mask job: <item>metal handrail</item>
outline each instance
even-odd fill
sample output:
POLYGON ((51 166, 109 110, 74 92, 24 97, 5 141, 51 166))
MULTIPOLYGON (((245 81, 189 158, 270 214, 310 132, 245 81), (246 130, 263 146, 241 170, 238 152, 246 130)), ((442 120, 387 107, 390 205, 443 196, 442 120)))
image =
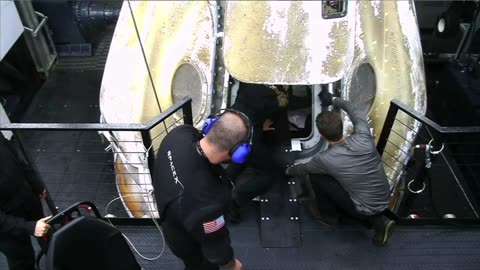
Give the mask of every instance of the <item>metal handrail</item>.
POLYGON ((88 130, 93 131, 142 131, 149 130, 160 123, 180 109, 183 109, 184 117, 184 123, 189 124, 193 124, 193 121, 191 107, 191 103, 192 99, 190 97, 186 97, 181 100, 154 118, 142 124, 118 123, 12 123, 0 125, 0 130, 33 130, 56 131, 88 130))
MULTIPOLYGON (((426 126, 430 127, 433 131, 437 133, 436 136, 437 143, 442 144, 442 150, 443 148, 443 142, 446 136, 456 134, 480 134, 480 126, 441 126, 424 115, 412 109, 398 99, 394 99, 390 102, 390 106, 377 144, 377 150, 381 156, 384 152, 391 131, 395 122, 397 114, 399 110, 426 126)), ((437 225, 452 224, 456 225, 465 224, 474 224, 478 225, 480 223, 478 218, 474 219, 455 219, 455 221, 449 220, 428 219, 416 220, 406 220, 396 216, 395 218, 397 222, 401 221, 402 224, 418 225, 423 224, 437 225)), ((475 209, 467 197, 467 200, 477 216, 475 209)), ((431 140, 429 144, 430 145, 433 140, 431 140)))
POLYGON ((418 112, 412 109, 398 99, 394 99, 390 102, 390 106, 377 144, 377 149, 381 156, 382 155, 387 143, 389 135, 395 121, 395 118, 399 110, 400 110, 416 120, 432 128, 442 136, 446 135, 457 134, 465 134, 480 133, 480 126, 472 126, 468 127, 464 126, 441 126, 432 120, 418 112))
MULTIPOLYGON (((151 170, 153 167, 155 153, 151 146, 152 144, 152 138, 150 132, 150 130, 165 120, 179 110, 182 109, 183 113, 183 123, 193 125, 192 106, 191 104, 192 100, 190 97, 186 97, 181 100, 161 113, 157 116, 143 124, 113 123, 16 123, 0 124, 0 130, 16 131, 23 130, 61 131, 136 131, 141 132, 142 140, 143 143, 148 152, 148 165, 151 170)), ((20 134, 15 133, 20 149, 25 160, 34 170, 39 181, 41 181, 44 187, 46 186, 34 163, 30 159, 24 147, 20 138, 20 134)), ((47 196, 47 204, 52 214, 57 214, 58 210, 51 198, 47 188, 46 190, 47 196)))
POLYGON ((396 106, 402 111, 419 121, 430 126, 439 132, 444 134, 463 133, 480 133, 480 126, 468 126, 470 127, 462 126, 441 126, 435 122, 423 115, 408 107, 408 106, 397 99, 393 99, 390 103, 396 106))

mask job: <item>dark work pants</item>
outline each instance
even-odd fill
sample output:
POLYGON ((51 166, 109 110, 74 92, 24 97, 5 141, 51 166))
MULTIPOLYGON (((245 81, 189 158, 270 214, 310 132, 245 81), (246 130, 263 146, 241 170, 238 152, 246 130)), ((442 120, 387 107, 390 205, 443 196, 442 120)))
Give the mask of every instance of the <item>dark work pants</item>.
POLYGON ((314 190, 320 213, 323 215, 334 218, 338 218, 343 215, 345 215, 356 220, 366 227, 375 229, 378 225, 379 230, 382 227, 381 220, 382 213, 369 216, 368 215, 364 215, 358 212, 348 192, 342 187, 338 181, 329 175, 311 174, 310 178, 313 190, 314 190))
POLYGON ((185 265, 185 270, 217 270, 219 267, 208 262, 204 256, 200 245, 188 233, 180 222, 175 219, 174 214, 170 213, 171 209, 167 209, 166 217, 162 225, 166 242, 173 254, 182 260, 185 265))
POLYGON ((10 270, 35 270, 35 254, 32 245, 30 236, 27 234, 22 234, 20 235, 11 236, 9 235, 0 235, 0 250, 7 258, 8 264, 10 270))
POLYGON ((238 178, 235 184, 235 189, 234 187, 232 197, 237 206, 241 207, 247 205, 254 198, 267 192, 271 188, 274 183, 274 179, 269 171, 249 167, 248 166, 238 178))
MULTIPOLYGON (((25 233, 23 234, 17 233, 12 235, 6 234, 0 234, 0 251, 6 256, 10 270, 35 270, 35 253, 32 244, 30 235, 25 233)), ((14 211, 16 216, 27 218, 27 220, 38 220, 44 216, 41 202, 36 195, 29 191, 22 194, 23 202, 18 211, 14 211)))

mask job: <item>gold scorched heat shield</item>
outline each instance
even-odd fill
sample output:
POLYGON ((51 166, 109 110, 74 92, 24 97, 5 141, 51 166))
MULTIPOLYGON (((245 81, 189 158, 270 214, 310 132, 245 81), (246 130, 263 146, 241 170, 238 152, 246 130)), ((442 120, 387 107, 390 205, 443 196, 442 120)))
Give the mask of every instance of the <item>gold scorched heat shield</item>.
MULTIPOLYGON (((425 79, 420 40, 413 1, 337 1, 339 6, 332 8, 323 1, 228 1, 224 2, 206 1, 125 1, 121 10, 110 49, 103 78, 100 99, 102 121, 110 123, 142 123, 151 119, 183 97, 193 97, 193 118, 197 126, 210 113, 229 104, 229 78, 247 83, 285 85, 310 85, 317 93, 322 86, 340 82, 342 97, 359 105, 369 117, 373 133, 377 139, 384 122, 390 101, 396 97, 417 111, 424 113, 426 108, 425 79)), ((165 128, 173 128, 181 116, 175 115, 151 131, 154 146, 144 146, 140 134, 133 132, 114 132, 105 134, 114 146, 118 189, 123 198, 123 202, 130 216, 141 217, 158 214, 151 193, 152 186, 145 153, 149 147, 157 149, 165 133, 165 128)), ((383 158, 393 191, 401 177, 400 173, 408 158, 407 154, 419 124, 401 113, 394 127, 399 136, 390 138, 383 158)), ((301 142, 303 149, 308 150, 321 141, 317 133, 301 142)))

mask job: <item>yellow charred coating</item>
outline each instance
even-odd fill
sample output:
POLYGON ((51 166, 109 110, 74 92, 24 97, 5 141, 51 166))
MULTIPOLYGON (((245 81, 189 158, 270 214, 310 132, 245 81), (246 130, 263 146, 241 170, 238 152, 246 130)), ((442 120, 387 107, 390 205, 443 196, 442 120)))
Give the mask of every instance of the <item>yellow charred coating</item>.
POLYGON ((123 196, 123 200, 125 204, 129 210, 135 218, 142 218, 146 212, 144 208, 145 204, 142 197, 139 193, 136 197, 134 192, 132 192, 132 187, 135 183, 127 170, 124 165, 122 165, 123 162, 119 157, 115 162, 116 181, 117 187, 121 196, 123 196))
MULTIPOLYGON (((412 60, 415 56, 410 55, 408 43, 402 29, 399 14, 398 5, 408 5, 408 2, 400 3, 396 1, 379 1, 377 8, 368 2, 358 1, 361 6, 361 27, 362 31, 361 38, 367 56, 367 60, 375 68, 377 83, 377 87, 375 100, 369 115, 376 139, 378 140, 392 99, 398 99, 420 112, 424 112, 425 96, 425 87, 423 65, 419 67, 413 67, 412 60), (420 69, 422 76, 417 80, 411 80, 414 68, 420 69), (375 7, 381 15, 375 17, 375 7), (414 93, 414 89, 418 89, 419 93, 414 93)), ((399 147, 405 143, 407 133, 414 125, 413 119, 400 112, 394 125, 392 134, 386 147, 384 157, 386 172, 394 180, 403 166, 397 160, 401 154, 399 147)))
MULTIPOLYGON (((108 76, 112 80, 122 81, 119 87, 131 89, 133 101, 139 109, 132 111, 134 122, 141 123, 149 120, 158 115, 160 111, 144 59, 141 50, 139 39, 135 30, 134 17, 137 26, 145 54, 155 87, 159 102, 163 110, 171 106, 173 102, 171 89, 173 76, 178 66, 184 63, 191 63, 198 67, 207 69, 210 65, 212 57, 211 47, 214 42, 213 21, 208 1, 130 1, 133 12, 133 18, 126 1, 122 9, 112 43, 106 68, 109 72, 104 75, 104 81, 108 76), (130 76, 126 78, 118 78, 113 74, 120 74, 122 69, 130 70, 130 76), (120 64, 114 58, 126 59, 120 64)), ((192 91, 200 91, 203 89, 192 89, 192 91)), ((212 70, 207 70, 210 74, 212 70)))
POLYGON ((230 73, 236 78, 245 82, 275 84, 314 84, 331 82, 343 74, 345 65, 345 58, 338 58, 346 55, 349 43, 353 42, 353 33, 349 32, 346 19, 337 19, 332 22, 321 19, 321 1, 232 1, 227 4, 225 28, 225 46, 224 50, 225 64, 230 73), (326 37, 334 39, 330 43, 326 37), (326 51, 329 45, 331 50, 326 51))
POLYGON ((348 49, 348 42, 345 41, 350 37, 348 33, 348 25, 346 21, 339 22, 334 23, 330 32, 328 35, 332 41, 327 49, 332 52, 328 54, 326 60, 322 64, 322 72, 329 76, 334 77, 339 73, 339 69, 343 69, 346 56, 345 55, 348 49))
MULTIPOLYGON (((328 83, 340 80, 345 82, 343 92, 344 97, 355 103, 356 96, 349 96, 349 85, 356 70, 362 63, 370 63, 375 72, 376 86, 375 97, 369 115, 375 136, 378 140, 391 100, 397 98, 421 113, 425 111, 425 86, 423 64, 410 46, 418 46, 419 37, 407 36, 405 32, 405 20, 414 22, 413 1, 357 1, 348 1, 348 17, 324 20, 321 15, 321 1, 231 1, 227 2, 224 25, 223 52, 225 66, 233 77, 244 82, 287 85, 298 84, 306 85, 328 83)), ((206 88, 210 90, 216 38, 212 9, 208 1, 130 1, 159 100, 163 110, 173 105, 172 80, 178 67, 188 62, 197 68, 206 88)), ((102 87, 106 98, 131 117, 128 122, 144 123, 160 113, 130 12, 125 1, 119 18, 107 61, 102 87), (120 95, 114 95, 117 89, 127 89, 120 95)), ((414 122, 409 118, 400 114, 384 153, 385 169, 391 180, 395 181, 402 167, 398 160, 405 160, 398 146, 403 146, 410 128, 414 128, 414 122)), ((127 194, 134 179, 129 178, 125 167, 117 163, 115 167, 117 174, 117 184, 121 194, 127 194)), ((134 215, 142 211, 139 197, 125 198, 126 205, 134 215)), ((158 135, 153 146, 155 150, 165 135, 162 124, 152 131, 152 138, 158 135)), ((206 112, 211 108, 210 92, 204 90, 199 96, 206 112)), ((174 125, 175 117, 166 120, 166 126, 174 125)), ((203 89, 192 89, 193 93, 203 89)))

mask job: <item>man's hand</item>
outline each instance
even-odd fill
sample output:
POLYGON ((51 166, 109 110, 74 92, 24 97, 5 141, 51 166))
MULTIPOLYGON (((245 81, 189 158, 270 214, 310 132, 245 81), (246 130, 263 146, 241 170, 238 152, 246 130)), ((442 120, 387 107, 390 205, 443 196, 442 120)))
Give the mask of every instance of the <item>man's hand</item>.
POLYGON ((47 196, 46 190, 44 189, 39 195, 40 200, 42 200, 46 198, 47 196))
POLYGON ((47 216, 49 217, 45 217, 37 221, 34 234, 35 237, 41 237, 45 235, 51 227, 46 222, 47 220, 51 218, 51 216, 47 216))
POLYGON ((225 265, 220 267, 220 270, 242 270, 242 264, 239 260, 235 259, 229 262, 229 263, 225 265))
POLYGON ((234 268, 231 269, 235 270, 242 270, 242 264, 239 260, 235 259, 235 263, 234 268))
POLYGON ((321 103, 321 105, 326 107, 332 105, 333 99, 333 95, 327 91, 324 90, 320 92, 318 96, 319 96, 321 103))
POLYGON ((276 129, 273 126, 272 128, 273 122, 271 119, 266 119, 263 124, 263 131, 272 131, 276 129))

